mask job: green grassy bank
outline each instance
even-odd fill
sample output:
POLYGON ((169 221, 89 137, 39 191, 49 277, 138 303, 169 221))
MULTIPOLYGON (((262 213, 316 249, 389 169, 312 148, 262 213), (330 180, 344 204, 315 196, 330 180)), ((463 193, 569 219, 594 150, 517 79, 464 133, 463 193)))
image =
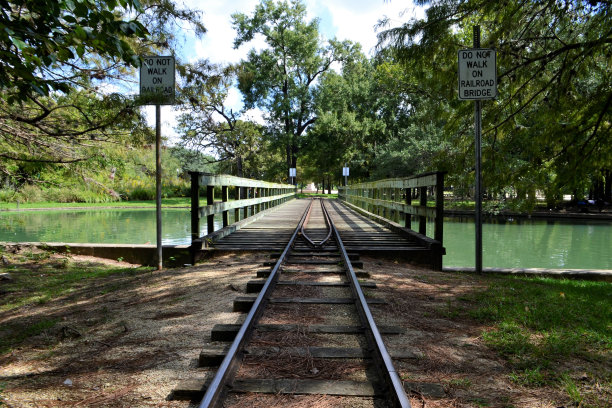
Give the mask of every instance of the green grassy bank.
MULTIPOLYGON (((142 200, 138 201, 124 201, 97 203, 69 203, 47 202, 13 203, 4 203, 0 202, 0 211, 15 210, 40 209, 85 208, 139 208, 144 207, 151 208, 156 207, 156 201, 152 200, 142 200)), ((162 206, 167 208, 190 207, 190 197, 175 197, 173 198, 162 198, 162 206)))

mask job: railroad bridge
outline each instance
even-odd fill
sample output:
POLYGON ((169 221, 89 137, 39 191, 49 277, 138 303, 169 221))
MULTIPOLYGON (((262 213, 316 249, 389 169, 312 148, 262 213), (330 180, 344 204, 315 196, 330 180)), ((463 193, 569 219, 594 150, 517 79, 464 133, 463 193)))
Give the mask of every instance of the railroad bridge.
POLYGON ((346 406, 363 406, 363 397, 378 400, 374 405, 411 408, 409 395, 414 389, 423 394, 423 384, 414 385, 402 380, 392 360, 414 359, 415 354, 404 346, 397 348, 388 347, 385 338, 403 335, 403 327, 378 325, 372 307, 385 307, 387 300, 372 295, 377 286, 359 254, 389 255, 441 269, 444 250, 442 245, 443 173, 430 173, 408 178, 350 185, 340 189, 338 200, 297 199, 296 186, 269 183, 233 177, 192 173, 192 236, 191 253, 195 261, 206 251, 271 251, 273 255, 257 273, 256 278, 246 283, 246 296, 235 297, 232 311, 246 314, 239 324, 219 324, 212 328, 210 341, 199 354, 198 365, 203 368, 215 367, 214 376, 179 383, 172 392, 175 398, 200 399, 199 408, 239 405, 245 394, 272 394, 280 407, 283 394, 314 394, 320 397, 337 396, 349 399, 346 406), (200 222, 205 217, 208 234, 200 236, 200 222), (433 238, 427 236, 428 219, 433 220, 433 238), (206 205, 200 207, 200 192, 206 191, 206 205), (215 228, 215 214, 222 219, 221 228, 215 228), (222 198, 215 201, 215 189, 222 198), (338 376, 340 372, 352 374, 338 376))
MULTIPOLYGON (((339 188, 339 200, 329 200, 328 208, 331 217, 336 225, 348 251, 355 254, 365 254, 398 258, 425 265, 437 270, 442 270, 442 257, 445 252, 442 241, 444 173, 435 172, 410 177, 355 184, 339 188)), ((231 176, 191 172, 191 253, 194 262, 208 251, 260 251, 279 252, 286 245, 310 199, 297 199, 297 189, 294 185, 271 183, 231 176), (222 215, 222 228, 215 230, 215 215, 222 215), (201 236, 200 223, 205 219, 207 224, 207 235, 201 236), (206 204, 201 206, 200 197, 205 190, 206 204)))

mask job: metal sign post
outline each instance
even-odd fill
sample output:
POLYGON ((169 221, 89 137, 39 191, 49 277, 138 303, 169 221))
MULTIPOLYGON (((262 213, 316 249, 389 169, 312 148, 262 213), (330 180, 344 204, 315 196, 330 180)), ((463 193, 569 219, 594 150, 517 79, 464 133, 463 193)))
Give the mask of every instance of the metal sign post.
POLYGON ((296 185, 295 178, 296 180, 296 168, 290 168, 289 171, 289 175, 291 180, 291 184, 294 185, 296 185))
POLYGON ((480 49, 480 26, 473 26, 473 49, 459 50, 458 55, 459 87, 459 100, 474 100, 475 106, 474 112, 475 126, 475 223, 475 269, 477 273, 482 273, 482 190, 481 167, 481 100, 494 99, 497 95, 496 53, 494 49, 480 49))
POLYGON ((143 62, 140 69, 140 95, 146 105, 156 105, 156 224, 157 266, 158 270, 161 270, 163 266, 162 245, 162 224, 161 201, 161 176, 162 172, 161 161, 161 105, 170 105, 174 103, 175 76, 175 61, 173 56, 150 56, 143 58, 143 62))

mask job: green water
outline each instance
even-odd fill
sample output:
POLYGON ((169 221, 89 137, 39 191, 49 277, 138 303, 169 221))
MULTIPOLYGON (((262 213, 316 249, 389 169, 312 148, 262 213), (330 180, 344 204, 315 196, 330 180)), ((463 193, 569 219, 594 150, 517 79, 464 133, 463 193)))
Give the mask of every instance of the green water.
MULTIPOLYGON (((96 210, 84 210, 28 211, 0 213, 0 241, 17 242, 56 242, 81 243, 156 244, 156 209, 98 209, 96 210)), ((190 244, 190 209, 163 209, 162 214, 162 244, 167 245, 190 244)), ((200 234, 205 236, 207 228, 206 220, 202 220, 200 234)), ((215 219, 216 229, 221 228, 221 217, 215 219)))
MULTIPOLYGON (((517 219, 512 221, 502 220, 486 220, 483 224, 483 267, 607 269, 612 269, 612 222, 548 221, 517 219)), ((95 209, 97 210, 0 212, 0 241, 19 242, 37 241, 45 242, 155 244, 156 229, 154 209, 95 209)), ((444 226, 444 242, 447 252, 443 262, 445 266, 474 266, 474 221, 470 218, 446 218, 444 226)), ((164 209, 162 223, 163 245, 190 244, 190 218, 189 209, 164 209)), ((204 219, 201 223, 201 235, 205 235, 207 226, 204 219)), ((433 224, 428 224, 428 235, 433 237, 433 224)), ((220 218, 215 218, 216 229, 220 228, 220 218)))
MULTIPOLYGON (((503 268, 529 268, 612 269, 612 223, 608 221, 550 220, 516 219, 509 220, 497 219, 483 220, 483 266, 503 268)), ((475 235, 474 218, 445 218, 444 227, 444 245, 448 251, 443 261, 444 266, 473 267, 475 262, 475 235)), ((428 236, 433 236, 433 223, 428 228, 428 236)))

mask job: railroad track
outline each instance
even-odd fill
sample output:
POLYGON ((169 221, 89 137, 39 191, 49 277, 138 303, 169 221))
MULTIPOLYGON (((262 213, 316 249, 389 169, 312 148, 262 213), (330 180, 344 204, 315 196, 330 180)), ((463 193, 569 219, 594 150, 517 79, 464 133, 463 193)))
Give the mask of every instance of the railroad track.
POLYGON ((261 399, 266 406, 275 406, 273 399, 292 394, 344 396, 343 404, 351 405, 350 398, 373 400, 377 406, 410 407, 402 382, 393 366, 390 355, 383 342, 381 334, 399 334, 402 330, 391 327, 377 328, 367 303, 384 303, 378 299, 366 297, 362 288, 373 289, 376 284, 369 282, 359 282, 358 278, 367 278, 369 274, 355 271, 353 267, 362 265, 357 256, 347 253, 337 229, 327 211, 324 200, 311 200, 286 246, 276 261, 268 263, 272 270, 257 274, 259 279, 247 282, 247 293, 258 293, 257 297, 249 296, 238 297, 234 302, 234 311, 248 312, 243 325, 216 325, 211 334, 212 341, 232 341, 231 345, 207 347, 199 356, 200 366, 218 366, 215 376, 205 384, 191 383, 180 385, 173 391, 176 398, 191 398, 204 392, 199 408, 244 405, 244 398, 251 398, 251 407, 253 393, 269 394, 268 399, 261 399))

